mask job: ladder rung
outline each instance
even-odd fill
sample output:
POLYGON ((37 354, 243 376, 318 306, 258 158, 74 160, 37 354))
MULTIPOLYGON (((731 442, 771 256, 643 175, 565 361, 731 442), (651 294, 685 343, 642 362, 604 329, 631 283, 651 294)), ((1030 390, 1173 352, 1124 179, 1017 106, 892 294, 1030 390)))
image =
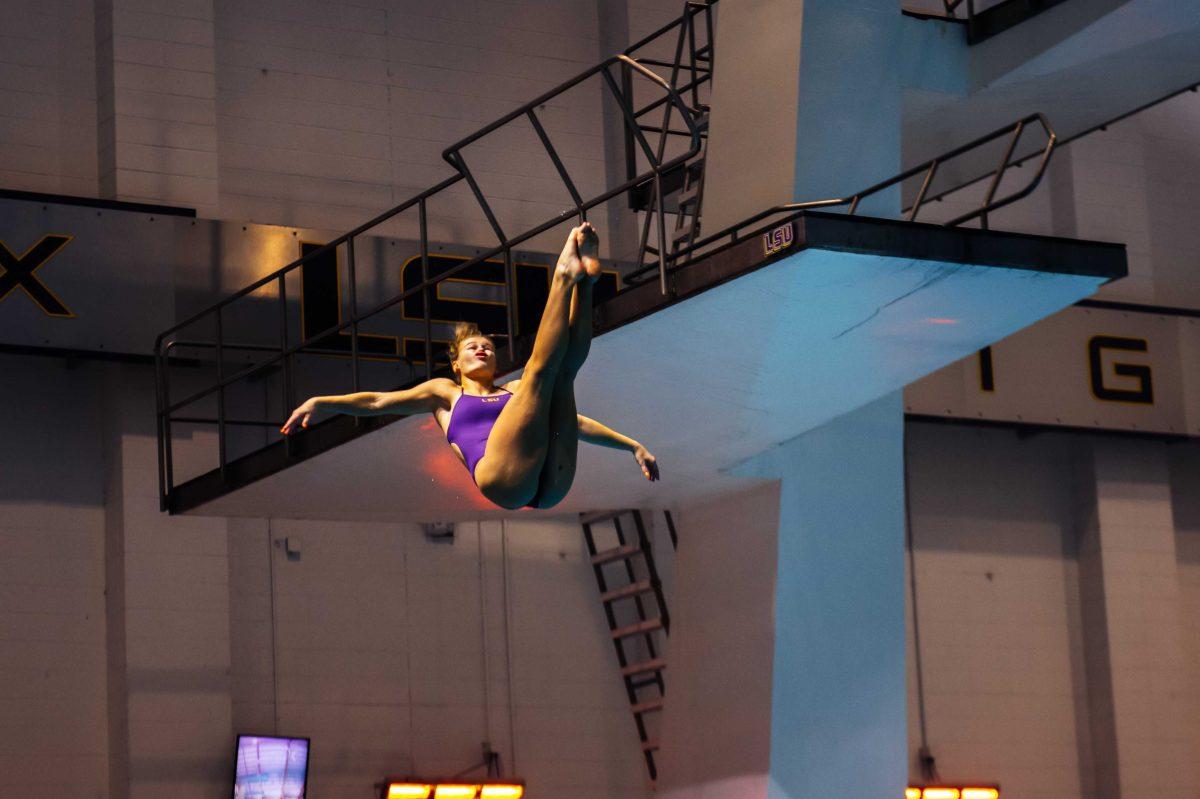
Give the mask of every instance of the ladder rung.
POLYGON ((641 553, 641 548, 637 545, 630 544, 618 547, 600 552, 591 557, 591 561, 593 565, 600 565, 619 560, 631 558, 641 553))
POLYGON ((646 741, 642 742, 642 751, 654 751, 659 749, 660 745, 658 741, 652 741, 646 741))
POLYGON ((626 666, 621 669, 621 673, 622 677, 629 677, 654 671, 658 671, 666 668, 667 664, 665 658, 657 658, 633 664, 626 666))
POLYGON ((678 196, 677 200, 679 207, 690 203, 696 201, 699 195, 699 184, 694 185, 681 191, 678 196))
POLYGON ((601 601, 605 603, 611 602, 619 599, 633 596, 652 591, 653 587, 649 580, 642 580, 623 587, 606 592, 600 595, 601 601))
POLYGON ((580 524, 590 525, 610 520, 616 518, 626 512, 622 510, 615 511, 605 511, 585 514, 581 514, 580 519, 580 524))
POLYGON ((695 223, 692 223, 679 227, 672 235, 672 240, 674 243, 678 243, 692 236, 696 228, 695 223))
POLYGON ((612 638, 618 639, 651 632, 663 628, 662 619, 655 618, 624 627, 612 630, 612 638))
POLYGON ((631 705, 631 709, 634 714, 638 714, 661 711, 663 707, 663 699, 661 698, 638 703, 631 705))

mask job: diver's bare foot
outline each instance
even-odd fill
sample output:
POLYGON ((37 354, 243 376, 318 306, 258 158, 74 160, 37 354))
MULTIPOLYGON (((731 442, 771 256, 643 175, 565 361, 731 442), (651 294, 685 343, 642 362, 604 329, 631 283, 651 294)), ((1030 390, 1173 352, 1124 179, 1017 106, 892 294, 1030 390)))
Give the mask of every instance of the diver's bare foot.
POLYGON ((594 227, 589 223, 585 222, 579 229, 577 236, 577 249, 585 270, 591 282, 595 282, 601 274, 601 265, 598 258, 599 239, 594 227))
POLYGON ((585 279, 594 283, 599 277, 601 269, 598 257, 598 237, 593 227, 587 222, 571 230, 558 261, 558 268, 572 285, 585 279))

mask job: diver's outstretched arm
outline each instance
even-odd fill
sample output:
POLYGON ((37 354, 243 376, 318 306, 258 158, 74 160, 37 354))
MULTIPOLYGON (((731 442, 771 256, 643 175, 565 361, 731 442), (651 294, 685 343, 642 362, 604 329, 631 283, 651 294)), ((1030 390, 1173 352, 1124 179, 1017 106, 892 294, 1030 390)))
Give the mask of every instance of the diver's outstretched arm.
POLYGON ((286 435, 300 428, 306 428, 314 414, 320 411, 330 411, 349 415, 362 416, 388 414, 399 414, 404 415, 427 411, 431 412, 449 400, 457 391, 458 385, 446 378, 436 378, 424 382, 410 389, 388 392, 359 392, 342 395, 311 397, 294 410, 279 432, 286 435))
POLYGON ((578 414, 579 440, 588 443, 632 452, 646 478, 652 481, 659 479, 659 471, 656 459, 642 444, 607 427, 594 419, 578 414))

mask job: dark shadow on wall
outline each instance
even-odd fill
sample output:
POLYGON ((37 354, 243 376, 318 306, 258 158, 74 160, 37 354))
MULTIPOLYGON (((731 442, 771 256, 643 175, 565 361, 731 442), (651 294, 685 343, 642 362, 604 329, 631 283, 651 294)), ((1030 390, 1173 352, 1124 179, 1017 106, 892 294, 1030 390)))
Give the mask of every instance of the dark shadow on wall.
POLYGON ((31 356, 0 355, 0 371, 7 389, 0 392, 0 501, 5 504, 40 503, 74 506, 102 506, 104 502, 103 469, 103 366, 85 362, 31 356))
POLYGON ((1176 535, 1175 539, 1177 562, 1181 568, 1200 568, 1200 441, 1190 441, 1172 448, 1170 455, 1170 469, 1172 505, 1176 535))

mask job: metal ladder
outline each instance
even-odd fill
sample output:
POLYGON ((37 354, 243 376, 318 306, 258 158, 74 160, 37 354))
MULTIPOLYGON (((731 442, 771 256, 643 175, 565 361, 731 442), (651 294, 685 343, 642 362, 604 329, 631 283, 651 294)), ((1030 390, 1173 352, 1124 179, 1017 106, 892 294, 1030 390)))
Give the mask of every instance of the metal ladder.
MULTIPOLYGON (((636 284, 648 279, 653 268, 663 259, 659 252, 665 252, 667 262, 674 266, 685 263, 700 232, 700 217, 708 136, 709 107, 704 101, 710 91, 715 60, 715 41, 711 2, 689 0, 687 5, 702 10, 703 27, 691 16, 688 25, 680 27, 674 61, 651 63, 672 68, 667 82, 690 100, 690 107, 695 113, 694 123, 701 136, 701 149, 696 155, 670 173, 663 174, 653 186, 647 185, 644 190, 631 192, 631 208, 645 211, 637 254, 638 267, 623 276, 628 284, 636 284), (656 219, 661 220, 663 213, 674 213, 674 228, 669 238, 660 236, 657 245, 651 242, 651 230, 656 219)), ((672 129, 672 108, 665 107, 661 123, 656 126, 640 122, 641 114, 635 116, 642 132, 659 134, 658 159, 663 159, 669 136, 684 137, 688 132, 672 129)), ((634 175, 637 165, 631 160, 627 165, 627 173, 634 175)), ((626 152, 631 154, 635 151, 628 144, 626 152)))
MULTIPOLYGON (((666 207, 671 200, 675 199, 675 221, 673 230, 667 241, 667 262, 672 269, 687 262, 700 233, 705 166, 708 138, 708 112, 706 108, 694 121, 701 134, 701 151, 682 166, 683 174, 682 185, 676 189, 664 191, 662 201, 665 212, 672 213, 666 207)), ((651 193, 641 232, 640 265, 624 275, 625 283, 632 285, 637 285, 651 278, 658 267, 659 248, 649 242, 650 230, 658 208, 657 198, 651 193)))
POLYGON ((677 211, 675 230, 671 238, 671 259, 674 263, 680 249, 690 250, 700 231, 700 212, 704 180, 704 172, 708 139, 708 112, 705 108, 703 115, 696 119, 696 123, 702 134, 702 148, 700 153, 692 160, 685 164, 684 184, 677 197, 677 211))
MULTIPOLYGON (((652 786, 658 777, 655 755, 660 746, 660 722, 665 693, 664 672, 667 664, 660 637, 669 636, 670 618, 643 514, 635 508, 601 513, 581 514, 580 520, 604 611, 652 786)), ((663 511, 673 550, 677 547, 677 535, 671 513, 663 511)))

